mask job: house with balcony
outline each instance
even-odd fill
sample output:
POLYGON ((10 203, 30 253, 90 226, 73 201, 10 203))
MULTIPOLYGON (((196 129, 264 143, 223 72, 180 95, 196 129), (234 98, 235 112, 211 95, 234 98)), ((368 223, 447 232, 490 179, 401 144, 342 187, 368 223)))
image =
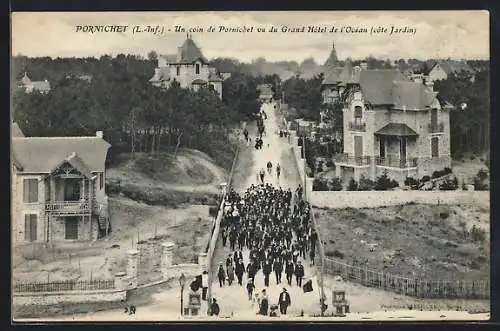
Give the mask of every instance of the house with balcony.
POLYGON ((347 59, 346 64, 335 85, 343 110, 343 123, 344 153, 335 157, 336 175, 345 182, 353 178, 358 181, 361 176, 374 180, 385 172, 402 185, 406 177, 420 178, 451 166, 450 147, 450 105, 439 101, 431 86, 419 81, 412 81, 396 70, 372 70, 366 67, 355 71, 347 59))
MULTIPOLYGON (((158 87, 167 88, 175 81, 179 83, 182 88, 190 88, 197 92, 200 88, 205 87, 215 91, 218 96, 222 99, 222 85, 225 78, 219 73, 216 68, 210 66, 209 62, 202 53, 200 49, 193 40, 191 35, 188 34, 185 41, 177 50, 177 54, 167 55, 162 55, 158 56, 158 64, 153 77, 149 80, 152 85, 158 87)), ((225 75, 224 77, 230 77, 230 75, 225 75)))
POLYGON ((11 198, 12 238, 15 244, 35 242, 73 241, 93 241, 108 233, 110 228, 107 197, 105 191, 105 161, 110 144, 103 139, 102 131, 97 131, 96 136, 84 137, 25 137, 17 125, 13 125, 12 131, 11 160, 11 198))

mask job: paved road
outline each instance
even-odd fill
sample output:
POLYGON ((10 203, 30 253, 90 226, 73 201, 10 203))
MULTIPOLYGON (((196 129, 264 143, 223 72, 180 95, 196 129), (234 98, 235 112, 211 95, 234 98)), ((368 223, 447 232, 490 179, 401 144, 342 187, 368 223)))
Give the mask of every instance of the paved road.
MULTIPOLYGON (((240 193, 253 184, 258 184, 257 175, 262 168, 266 169, 266 165, 269 161, 273 164, 273 172, 271 176, 266 173, 264 181, 275 186, 280 186, 285 189, 290 188, 293 193, 300 182, 298 173, 292 153, 291 146, 286 138, 280 138, 277 133, 279 120, 274 109, 274 104, 263 104, 262 109, 268 117, 264 122, 266 134, 263 138, 263 150, 256 150, 253 146, 247 147, 254 151, 253 166, 246 184, 242 188, 240 193), (281 166, 281 175, 279 183, 274 168, 278 162, 281 166)), ((248 300, 246 292, 246 276, 243 280, 243 287, 236 284, 220 288, 217 277, 215 275, 212 290, 212 297, 217 299, 221 307, 221 311, 229 314, 250 316, 257 313, 258 307, 248 300)), ((302 289, 292 283, 292 287, 285 284, 291 298, 292 304, 289 310, 291 315, 300 314, 302 309, 306 313, 319 313, 319 297, 315 275, 315 268, 310 266, 308 261, 305 261, 305 280, 313 279, 314 292, 303 293, 302 289)), ((270 285, 266 290, 270 300, 270 304, 276 303, 284 284, 277 285, 274 278, 274 274, 270 274, 270 285)), ((225 259, 230 252, 229 248, 223 247, 220 239, 215 254, 214 266, 221 260, 225 266, 225 259)), ((259 271, 255 279, 256 290, 260 292, 264 288, 263 271, 259 271)), ((249 262, 249 250, 244 248, 243 253, 245 265, 249 262)), ((251 137, 255 138, 255 133, 250 132, 251 137)))

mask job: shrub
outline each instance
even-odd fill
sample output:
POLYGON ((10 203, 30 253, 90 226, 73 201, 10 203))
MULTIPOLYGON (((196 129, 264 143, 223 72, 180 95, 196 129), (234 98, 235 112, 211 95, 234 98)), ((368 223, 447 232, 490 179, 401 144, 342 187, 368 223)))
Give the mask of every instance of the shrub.
POLYGON ((326 162, 326 166, 330 168, 335 166, 333 160, 329 158, 326 162))
POLYGON ((471 239, 475 242, 479 242, 480 243, 484 242, 486 238, 486 231, 480 228, 475 225, 474 224, 470 231, 470 235, 471 239))
POLYGON ((323 163, 324 163, 321 159, 318 163, 318 165, 316 169, 317 172, 323 172, 323 163))
POLYGON ((457 189, 459 185, 458 181, 456 177, 451 178, 453 179, 447 179, 442 183, 439 185, 439 189, 442 190, 455 190, 457 189))
POLYGON ((328 191, 328 184, 326 179, 320 178, 315 178, 313 182, 313 191, 328 191))
POLYGON ((330 184, 329 182, 330 190, 333 191, 339 191, 343 190, 342 181, 340 178, 334 177, 336 178, 331 179, 330 184))
POLYGON ((219 209, 219 206, 215 205, 217 206, 210 206, 209 209, 209 216, 212 217, 216 217, 218 213, 219 209))
POLYGON ((475 160, 475 156, 473 155, 471 155, 470 158, 470 160, 475 160))
POLYGON ((488 171, 484 169, 480 169, 476 175, 476 176, 479 180, 483 181, 487 179, 489 175, 488 176, 488 171))
POLYGON ((362 175, 359 181, 358 190, 359 191, 369 191, 374 189, 375 183, 371 180, 362 175))
POLYGON ((307 164, 305 167, 305 172, 307 176, 311 178, 314 177, 314 173, 313 169, 311 169, 307 164))
POLYGON ((452 172, 451 168, 447 167, 445 167, 444 170, 444 174, 448 174, 452 173, 452 172))
POLYGON ((387 171, 384 171, 384 173, 376 179, 375 186, 374 184, 374 189, 379 191, 388 190, 398 186, 400 185, 395 181, 390 179, 387 174, 387 171))
POLYGON ((344 257, 344 254, 341 252, 337 250, 332 251, 334 252, 330 251, 326 251, 325 254, 328 257, 335 257, 341 259, 345 258, 344 257))
POLYGON ((423 183, 430 181, 431 178, 427 175, 425 176, 423 176, 421 180, 422 184, 423 183))
POLYGON ((358 184, 354 178, 351 178, 348 184, 347 190, 350 191, 357 191, 358 189, 358 184))

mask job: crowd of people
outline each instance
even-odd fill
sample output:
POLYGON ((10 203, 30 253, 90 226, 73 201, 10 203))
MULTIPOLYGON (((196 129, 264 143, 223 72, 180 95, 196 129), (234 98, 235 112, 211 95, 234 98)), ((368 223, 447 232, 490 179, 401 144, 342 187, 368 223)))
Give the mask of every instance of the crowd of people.
MULTIPOLYGON (((278 188, 268 184, 253 185, 241 196, 233 190, 228 193, 224 213, 224 217, 221 223, 222 244, 230 249, 233 253, 229 254, 226 260, 220 262, 217 274, 220 287, 227 285, 231 286, 236 279, 238 286, 243 286, 243 278, 246 274, 246 290, 249 300, 259 303, 259 313, 267 316, 269 307, 265 289, 259 293, 255 293, 255 276, 262 270, 265 288, 269 286, 271 276, 274 272, 274 282, 282 285, 282 278, 286 278, 286 283, 290 286, 295 285, 301 287, 304 276, 304 268, 303 261, 309 259, 313 263, 316 251, 317 235, 310 221, 310 206, 302 197, 303 188, 299 185, 295 192, 295 199, 290 189, 278 188), (249 261, 244 261, 243 250, 249 249, 249 261)), ((289 293, 282 295, 284 302, 290 302, 289 293)), ((278 303, 281 313, 286 315, 286 308, 278 303)))

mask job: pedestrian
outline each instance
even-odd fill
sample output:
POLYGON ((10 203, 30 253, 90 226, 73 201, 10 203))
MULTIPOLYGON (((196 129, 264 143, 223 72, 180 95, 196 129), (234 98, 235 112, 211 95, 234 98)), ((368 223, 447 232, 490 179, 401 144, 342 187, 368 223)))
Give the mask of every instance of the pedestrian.
POLYGON ((242 259, 239 259, 236 265, 235 269, 235 273, 238 280, 238 284, 241 286, 242 286, 242 278, 245 271, 245 267, 242 259))
POLYGON ((227 258, 226 259, 226 269, 230 266, 228 265, 232 265, 233 263, 232 254, 229 254, 227 258))
POLYGON ((294 266, 293 262, 289 260, 286 265, 285 271, 286 275, 287 281, 290 287, 292 284, 292 280, 294 272, 294 266))
POLYGON ((302 286, 302 279, 304 276, 304 268, 300 261, 298 261, 295 267, 295 271, 296 281, 297 286, 300 287, 302 286))
POLYGON ((220 308, 218 304, 216 299, 214 298, 213 297, 212 303, 210 307, 210 312, 212 316, 214 316, 212 315, 218 316, 220 312, 220 308))
POLYGON ((271 161, 268 161, 267 166, 267 170, 270 175, 272 171, 272 165, 271 161))
POLYGON ((253 280, 254 279, 249 278, 246 287, 247 291, 249 300, 252 300, 253 296, 253 292, 255 288, 255 286, 253 280))
POLYGON ((260 171, 259 176, 260 174, 260 179, 262 184, 264 183, 265 171, 263 167, 260 171))
POLYGON ((264 279, 264 283, 267 288, 269 285, 269 276, 272 270, 272 265, 270 261, 268 259, 263 265, 262 270, 263 268, 264 279))
POLYGON ((313 248, 312 247, 310 251, 310 255, 311 265, 314 266, 315 264, 315 249, 313 248))
POLYGON ((232 263, 227 266, 227 278, 229 286, 231 286, 233 281, 234 281, 234 268, 232 263))
POLYGON ((227 238, 227 234, 228 236, 226 228, 223 228, 222 231, 222 242, 224 247, 226 246, 227 238))
POLYGON ((277 179, 279 180, 281 169, 279 162, 276 167, 276 169, 277 179))
POLYGON ((283 288, 282 292, 280 294, 278 302, 279 306, 280 312, 282 315, 286 315, 287 309, 291 304, 291 299, 289 294, 286 289, 287 288, 283 288))
POLYGON ((283 264, 281 260, 280 258, 276 259, 273 265, 273 269, 275 274, 276 282, 276 284, 280 284, 281 282, 281 277, 283 269, 283 264))
POLYGON ((223 267, 223 263, 221 261, 219 266, 218 273, 218 278, 220 286, 221 287, 225 284, 226 274, 223 267))
POLYGON ((261 293, 260 305, 259 314, 265 316, 269 315, 268 314, 268 309, 269 303, 267 294, 265 289, 263 289, 261 293))

